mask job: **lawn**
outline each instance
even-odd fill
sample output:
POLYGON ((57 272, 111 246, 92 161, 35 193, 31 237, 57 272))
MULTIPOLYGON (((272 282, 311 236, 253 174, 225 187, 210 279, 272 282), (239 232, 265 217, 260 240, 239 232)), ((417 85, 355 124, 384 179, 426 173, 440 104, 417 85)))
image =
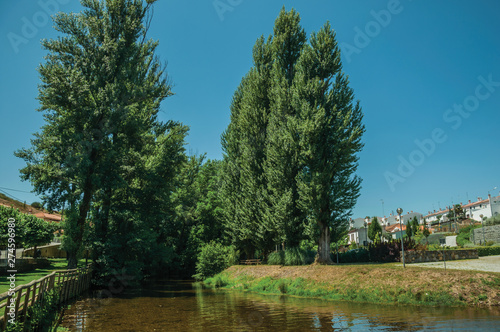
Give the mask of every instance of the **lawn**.
MULTIPOLYGON (((39 269, 24 273, 16 273, 16 286, 19 286, 41 278, 49 274, 54 271, 61 270, 65 270, 67 265, 67 260, 64 258, 58 258, 54 259, 49 259, 51 262, 51 266, 47 268, 39 269)), ((1 275, 0 278, 0 295, 8 291, 10 286, 6 276, 1 275)), ((85 259, 81 259, 78 263, 78 266, 81 267, 85 265, 85 259)))

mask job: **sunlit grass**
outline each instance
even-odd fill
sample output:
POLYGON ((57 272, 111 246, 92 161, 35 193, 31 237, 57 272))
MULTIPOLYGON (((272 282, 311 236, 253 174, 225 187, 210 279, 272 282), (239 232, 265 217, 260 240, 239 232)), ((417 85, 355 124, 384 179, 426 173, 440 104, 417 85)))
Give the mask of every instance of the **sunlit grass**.
MULTIPOLYGON (((16 273, 16 287, 22 285, 30 283, 31 281, 39 279, 49 274, 54 271, 61 270, 65 270, 67 266, 67 260, 63 258, 56 258, 54 259, 49 259, 51 266, 46 268, 42 268, 36 269, 32 271, 23 273, 16 273)), ((10 287, 10 283, 7 279, 7 275, 2 275, 0 278, 0 295, 8 291, 10 287)), ((85 259, 80 259, 77 266, 81 267, 85 265, 85 259)))
MULTIPOLYGON (((253 292, 272 295, 282 295, 315 298, 337 301, 349 301, 363 303, 371 303, 393 305, 442 306, 464 306, 488 300, 485 296, 488 292, 484 287, 499 288, 499 279, 495 273, 489 273, 490 276, 485 279, 477 277, 477 272, 471 271, 438 271, 429 268, 413 267, 403 269, 401 263, 391 263, 387 264, 345 264, 341 266, 315 267, 309 277, 273 277, 269 276, 255 277, 251 275, 252 268, 259 272, 259 267, 239 267, 233 270, 229 269, 205 281, 206 286, 253 292), (334 270, 337 276, 330 281, 320 278, 315 280, 314 274, 330 273, 334 270), (438 277, 429 279, 425 276, 429 273, 433 273, 438 277), (481 292, 474 295, 470 292, 481 292)), ((307 275, 306 268, 297 267, 298 271, 303 271, 307 275)), ((257 274, 262 276, 262 271, 257 274)))

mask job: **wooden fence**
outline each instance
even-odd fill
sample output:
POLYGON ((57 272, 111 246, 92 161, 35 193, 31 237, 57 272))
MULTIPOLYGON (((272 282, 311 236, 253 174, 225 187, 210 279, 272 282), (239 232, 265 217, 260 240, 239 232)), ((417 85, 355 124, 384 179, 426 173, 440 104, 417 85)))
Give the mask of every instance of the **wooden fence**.
POLYGON ((6 329, 7 323, 10 318, 9 313, 15 313, 15 321, 25 323, 27 318, 26 312, 28 308, 32 306, 39 301, 43 299, 45 293, 55 288, 59 295, 59 304, 65 303, 70 299, 80 294, 88 289, 90 285, 91 275, 91 267, 90 265, 85 268, 74 269, 70 270, 55 271, 48 275, 24 285, 17 286, 13 292, 9 295, 9 291, 0 295, 0 314, 3 313, 0 317, 0 332, 6 329), (11 305, 11 299, 15 299, 15 304, 11 305))

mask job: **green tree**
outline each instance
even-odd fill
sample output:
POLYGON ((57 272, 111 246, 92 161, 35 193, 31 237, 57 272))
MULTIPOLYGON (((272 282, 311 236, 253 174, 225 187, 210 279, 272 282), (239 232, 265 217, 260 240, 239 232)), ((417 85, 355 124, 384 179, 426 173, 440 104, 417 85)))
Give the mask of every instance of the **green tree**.
MULTIPOLYGON (((161 101, 172 94, 163 66, 155 56, 157 42, 146 39, 150 11, 153 0, 148 0, 145 5, 142 0, 111 0, 103 2, 88 0, 81 0, 85 10, 79 13, 57 13, 54 19, 55 29, 64 35, 57 39, 43 40, 42 45, 48 52, 45 62, 39 68, 41 83, 39 90, 40 112, 44 113, 45 124, 40 132, 35 134, 31 148, 17 151, 16 155, 26 161, 27 166, 21 170, 23 180, 30 180, 36 193, 40 194, 49 209, 62 208, 66 202, 68 206, 66 238, 70 236, 72 244, 68 249, 68 267, 75 267, 78 252, 81 248, 88 219, 93 203, 98 202, 99 227, 105 228, 112 209, 110 201, 126 196, 133 189, 141 189, 138 181, 135 188, 130 186, 132 181, 137 181, 140 167, 137 162, 141 154, 167 142, 170 130, 177 130, 166 124, 158 123, 157 118, 161 101)), ((131 228, 130 222, 123 222, 122 229, 131 228)))
POLYGON ((418 220, 416 216, 414 216, 411 221, 412 234, 415 235, 420 231, 419 224, 418 220))
POLYGON ((50 243, 53 237, 54 232, 59 229, 59 224, 47 222, 32 215, 21 213, 16 209, 5 207, 0 205, 0 247, 8 247, 8 245, 14 243, 16 248, 24 247, 25 248, 34 247, 34 251, 36 252, 36 247, 50 243), (14 230, 15 237, 9 242, 10 235, 9 229, 10 228, 14 230), (14 221, 9 228, 9 218, 14 221))
POLYGON ((231 122, 222 137, 224 156, 222 182, 226 221, 230 236, 236 244, 250 256, 256 248, 266 252, 273 248, 273 244, 286 242, 290 246, 297 246, 306 234, 318 242, 318 262, 329 262, 330 238, 341 239, 348 227, 348 218, 359 194, 361 180, 354 175, 358 160, 356 154, 362 149, 361 137, 364 131, 361 109, 354 101, 353 91, 348 86, 348 79, 341 71, 340 54, 332 28, 327 23, 317 34, 313 33, 308 43, 298 13, 294 10, 287 12, 283 8, 275 23, 273 34, 266 40, 261 36, 254 48, 254 65, 244 78, 234 95, 231 107, 231 122))
POLYGON ((219 183, 219 171, 221 162, 214 160, 205 160, 205 155, 189 157, 178 176, 176 189, 173 194, 172 201, 175 212, 174 223, 168 239, 169 244, 174 248, 178 265, 180 269, 190 276, 194 273, 197 260, 199 260, 201 248, 207 243, 214 241, 225 244, 224 227, 222 220, 222 209, 218 191, 219 183))
POLYGON ((426 243, 427 241, 427 239, 430 234, 430 230, 428 228, 426 220, 424 218, 423 227, 422 233, 426 239, 426 243))
POLYGON ((413 229, 411 220, 409 220, 408 222, 407 220, 406 226, 406 230, 405 234, 408 238, 412 238, 412 236, 416 235, 413 233, 413 229))
POLYGON ((268 183, 268 198, 269 204, 266 213, 269 227, 274 227, 278 236, 277 242, 286 244, 286 248, 296 248, 305 237, 304 221, 306 217, 305 211, 301 209, 298 203, 300 199, 297 180, 302 168, 300 156, 298 117, 299 109, 293 106, 294 81, 297 74, 297 62, 307 40, 305 30, 301 27, 299 14, 293 10, 286 12, 284 7, 275 22, 273 35, 268 38, 268 43, 264 45, 269 51, 263 53, 271 53, 273 60, 270 74, 272 83, 269 88, 270 110, 269 121, 267 133, 266 158, 264 166, 264 173, 268 183))
POLYGON ((377 240, 381 240, 380 239, 382 235, 382 228, 379 222, 377 217, 373 217, 371 222, 368 228, 368 238, 374 242, 377 240))
POLYGON ((320 31, 311 35, 310 44, 304 47, 297 65, 297 74, 294 83, 294 106, 300 110, 298 122, 300 135, 301 157, 303 167, 299 176, 299 190, 301 207, 308 213, 308 221, 316 230, 318 245, 317 263, 331 263, 329 250, 332 233, 345 229, 361 188, 361 180, 355 173, 358 163, 357 153, 363 148, 361 137, 365 130, 361 120, 363 116, 358 102, 354 102, 354 94, 345 75, 341 69, 340 51, 335 40, 335 34, 327 22, 320 31))
POLYGON ((294 67, 306 38, 297 13, 293 10, 288 13, 283 9, 275 22, 274 33, 265 40, 263 36, 258 39, 253 49, 254 65, 243 79, 234 95, 231 107, 231 122, 221 138, 224 155, 222 190, 226 208, 226 221, 231 239, 246 253, 247 257, 252 257, 256 248, 268 253, 276 244, 286 242, 291 246, 297 246, 303 237, 302 231, 303 215, 297 204, 298 196, 296 177, 299 171, 297 144, 288 140, 287 123, 282 122, 297 112, 291 106, 291 84, 295 72, 294 67))
POLYGON ((23 220, 22 224, 24 229, 23 234, 24 235, 23 244, 24 248, 28 248, 33 247, 34 251, 34 255, 36 255, 37 246, 49 244, 54 236, 54 232, 59 229, 59 225, 45 221, 39 218, 35 217, 31 215, 24 215, 22 219, 23 220))

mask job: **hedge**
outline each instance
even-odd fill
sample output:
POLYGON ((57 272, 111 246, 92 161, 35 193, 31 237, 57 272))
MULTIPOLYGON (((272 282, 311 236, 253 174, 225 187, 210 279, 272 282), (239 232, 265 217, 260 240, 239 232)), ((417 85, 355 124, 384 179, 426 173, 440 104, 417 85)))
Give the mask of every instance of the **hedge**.
POLYGON ((478 256, 485 256, 500 255, 500 246, 489 246, 485 247, 476 247, 476 248, 478 251, 478 256))

